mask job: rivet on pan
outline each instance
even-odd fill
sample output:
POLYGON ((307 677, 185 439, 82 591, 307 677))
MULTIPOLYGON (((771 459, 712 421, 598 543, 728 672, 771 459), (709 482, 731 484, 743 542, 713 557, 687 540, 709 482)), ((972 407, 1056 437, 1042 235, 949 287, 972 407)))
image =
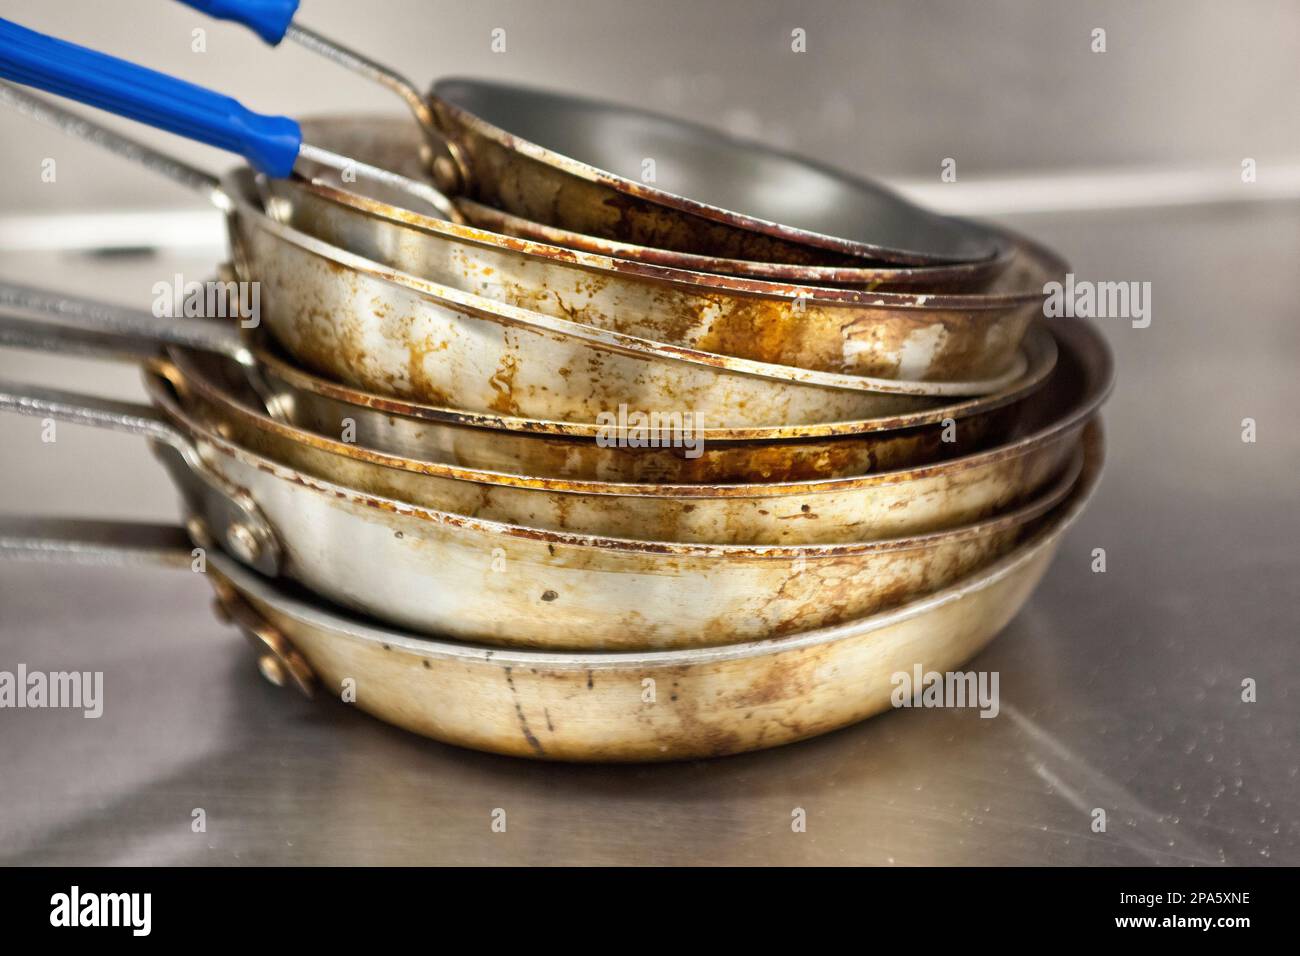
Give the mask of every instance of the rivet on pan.
POLYGON ((214 616, 220 623, 227 624, 234 624, 233 618, 226 604, 219 598, 213 600, 212 605, 214 616))
POLYGON ((227 527, 226 538, 232 554, 243 563, 251 563, 257 560, 261 551, 261 546, 255 535, 245 524, 235 523, 227 527))
POLYGON ((453 160, 447 156, 438 156, 433 163, 433 171, 435 182, 442 191, 450 193, 459 192, 461 185, 459 173, 453 160))
POLYGON ((278 687, 283 687, 286 682, 286 675, 284 666, 280 660, 270 653, 260 657, 258 661, 258 669, 262 676, 269 682, 278 687))
POLYGON ((186 529, 192 541, 201 546, 209 546, 211 542, 211 538, 207 524, 202 517, 195 515, 189 517, 186 521, 186 529))

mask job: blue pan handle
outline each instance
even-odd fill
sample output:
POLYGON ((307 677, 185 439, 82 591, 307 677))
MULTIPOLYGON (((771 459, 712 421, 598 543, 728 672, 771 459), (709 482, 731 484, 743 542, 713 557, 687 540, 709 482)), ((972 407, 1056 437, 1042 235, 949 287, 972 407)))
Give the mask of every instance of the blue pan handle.
POLYGON ((278 44, 284 37, 298 9, 299 0, 181 0, 179 1, 216 19, 237 22, 254 30, 264 41, 273 46, 278 44))
POLYGON ((146 68, 36 32, 0 18, 0 77, 58 94, 243 156, 253 167, 277 179, 290 175, 303 142, 299 125, 291 118, 253 113, 232 98, 146 68))

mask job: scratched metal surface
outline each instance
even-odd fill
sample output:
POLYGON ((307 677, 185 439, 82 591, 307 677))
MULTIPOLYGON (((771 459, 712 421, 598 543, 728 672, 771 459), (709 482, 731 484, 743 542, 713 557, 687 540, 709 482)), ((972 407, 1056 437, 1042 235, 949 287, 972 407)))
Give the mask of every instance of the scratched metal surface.
MULTIPOLYGON (((181 573, 0 564, 0 668, 104 670, 106 711, 98 721, 65 711, 0 711, 0 863, 196 864, 351 863, 1118 864, 1300 864, 1299 646, 1295 633, 1300 594, 1297 491, 1300 322, 1294 264, 1300 256, 1300 208, 1243 206, 1026 219, 1013 224, 1064 250, 1082 277, 1151 280, 1154 321, 1143 331, 1113 319, 1103 324, 1117 354, 1120 385, 1108 408, 1108 469, 1100 493, 1025 611, 973 666, 1000 673, 1002 714, 987 721, 968 711, 904 711, 785 749, 711 762, 612 768, 542 765, 460 751, 393 730, 339 703, 303 701, 258 679, 242 638, 209 616, 207 587, 181 573), (1244 677, 1258 680, 1258 703, 1239 700, 1244 677), (1106 834, 1089 830, 1094 806, 1110 815, 1106 834), (1107 574, 1088 569, 1095 547, 1107 549, 1107 574), (1245 416, 1259 423, 1255 445, 1239 440, 1245 416), (191 812, 206 810, 207 833, 191 833, 191 812), (807 811, 807 833, 790 830, 795 807, 807 811), (495 809, 506 811, 506 833, 490 828, 495 809)), ((130 439, 67 428, 54 446, 39 446, 39 422, 0 417, 6 479, 0 508, 147 516, 172 514, 171 494, 141 445, 130 439)), ((0 265, 4 276, 91 292, 105 280, 119 299, 136 301, 171 264, 158 260, 116 262, 8 257, 0 265)), ((45 376, 62 369, 61 384, 126 388, 132 374, 10 352, 0 356, 0 376, 45 376)))

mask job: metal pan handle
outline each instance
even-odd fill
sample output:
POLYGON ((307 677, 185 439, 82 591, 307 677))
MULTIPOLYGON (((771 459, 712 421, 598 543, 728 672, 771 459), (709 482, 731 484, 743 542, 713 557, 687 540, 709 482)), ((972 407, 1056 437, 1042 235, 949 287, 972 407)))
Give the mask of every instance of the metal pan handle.
POLYGON ((294 22, 299 0, 179 0, 184 4, 217 19, 239 23, 251 29, 273 47, 287 38, 343 67, 391 90, 404 100, 420 125, 430 151, 437 155, 428 157, 439 185, 449 193, 464 192, 471 181, 469 166, 463 153, 441 130, 425 96, 412 82, 400 73, 308 28, 294 22))
POLYGON ((0 81, 0 102, 25 116, 106 150, 167 178, 206 197, 218 209, 228 212, 232 207, 215 176, 130 138, 11 83, 0 81))
MULTIPOLYGON (((223 355, 249 367, 254 365, 253 355, 235 325, 216 320, 186 317, 168 318, 91 299, 66 295, 59 292, 0 281, 0 318, 8 312, 37 315, 41 318, 26 323, 35 327, 30 332, 34 348, 44 339, 56 339, 65 329, 91 333, 110 350, 114 342, 120 342, 127 353, 134 353, 137 345, 151 343, 156 347, 172 345, 223 355)), ((1 327, 18 342, 24 320, 8 319, 1 327)), ((57 347, 57 342, 52 341, 50 347, 57 347)))
MULTIPOLYGON (((9 559, 117 566, 154 566, 194 569, 198 555, 186 531, 173 525, 84 519, 40 518, 0 515, 0 558, 9 559)), ((280 686, 291 682, 309 698, 314 694, 315 677, 308 664, 285 637, 221 578, 212 579, 216 593, 214 606, 219 618, 240 628, 259 653, 259 671, 270 681, 280 686)))
MULTIPOLYGON (((251 497, 208 468, 191 437, 172 423, 166 415, 151 406, 93 396, 52 388, 0 380, 0 410, 143 436, 170 449, 173 454, 162 457, 194 511, 204 519, 201 526, 220 536, 222 547, 244 563, 269 576, 278 574, 283 551, 272 529, 251 497)), ((47 341, 58 342, 57 334, 47 341)))
MULTIPOLYGON (((194 513, 184 529, 168 525, 0 515, 0 558, 122 565, 137 564, 192 567, 195 542, 211 547, 216 528, 226 551, 269 577, 278 574, 283 554, 274 532, 251 498, 215 473, 204 462, 192 440, 162 412, 148 405, 112 400, 43 387, 0 381, 0 409, 141 435, 168 447, 170 454, 160 455, 194 513)), ((35 312, 47 308, 79 320, 71 326, 0 316, 0 344, 97 357, 144 359, 156 357, 160 340, 156 317, 98 303, 8 284, 0 287, 0 298, 35 312)), ((238 626, 258 650, 260 673, 278 686, 291 682, 310 698, 315 682, 310 667, 287 639, 223 581, 215 580, 218 616, 238 626)), ((209 329, 190 329, 190 338, 209 329)), ((174 338, 164 327, 162 340, 174 338)))
POLYGON ((0 515, 0 556, 29 560, 102 565, 156 565, 170 567, 191 567, 196 555, 194 545, 184 529, 173 525, 81 519, 51 518, 0 515))
POLYGON ((59 327, 47 322, 16 318, 0 313, 0 346, 54 352, 61 354, 129 361, 141 364, 158 357, 159 351, 157 343, 149 339, 134 338, 121 334, 97 332, 71 327, 59 327))
POLYGON ((266 381, 239 329, 228 322, 186 317, 168 318, 103 302, 0 281, 0 345, 139 362, 156 359, 162 346, 175 346, 212 353, 232 359, 243 367, 246 380, 261 398, 269 415, 281 418, 279 395, 266 381))

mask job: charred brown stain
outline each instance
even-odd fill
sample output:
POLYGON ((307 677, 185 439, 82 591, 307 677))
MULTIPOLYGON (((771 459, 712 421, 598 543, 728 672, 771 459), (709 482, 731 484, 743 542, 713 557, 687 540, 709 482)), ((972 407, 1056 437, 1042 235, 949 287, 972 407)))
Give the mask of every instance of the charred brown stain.
MULTIPOLYGON (((546 542, 551 553, 556 543, 586 547, 613 548, 628 553, 675 555, 685 556, 699 553, 702 546, 665 541, 625 539, 616 543, 594 536, 575 537, 566 532, 520 526, 501 529, 501 534, 546 542)), ((731 560, 745 560, 798 557, 817 558, 857 554, 888 549, 909 550, 917 545, 909 539, 896 539, 888 542, 803 546, 793 549, 777 545, 748 547, 728 555, 731 560)), ((453 526, 472 527, 474 518, 449 512, 428 513, 418 507, 404 506, 393 500, 374 498, 362 492, 349 493, 340 489, 314 485, 318 490, 370 507, 453 526)), ((287 474, 272 467, 263 459, 249 462, 257 468, 301 484, 309 484, 307 477, 297 471, 287 474)), ((255 440, 264 427, 273 431, 279 425, 253 416, 256 426, 249 434, 255 440)), ((292 452, 296 444, 267 447, 271 455, 284 459, 286 450, 292 452)), ((1066 438, 1082 427, 1082 423, 1053 436, 1064 449, 1066 438)), ((221 441, 229 451, 236 447, 221 441)))
POLYGON ((514 705, 522 735, 532 750, 539 756, 545 756, 546 752, 541 743, 532 732, 526 719, 512 675, 512 667, 504 666, 504 673, 514 701, 514 705))
MULTIPOLYGON (((686 210, 685 205, 657 191, 655 187, 590 169, 581 177, 566 172, 563 161, 546 162, 520 153, 524 141, 434 98, 432 102, 441 129, 452 138, 476 174, 471 197, 543 225, 551 224, 594 237, 635 244, 667 252, 678 251, 714 259, 842 268, 846 273, 840 278, 874 283, 919 272, 893 263, 873 263, 845 252, 811 246, 804 240, 792 241, 793 229, 777 226, 760 233, 733 214, 714 211, 707 217, 686 210), (877 271, 864 273, 864 266, 877 271)), ((997 271, 1005 264, 976 263, 972 266, 931 269, 940 281, 953 277, 969 277, 973 270, 997 271)), ((801 281, 809 276, 837 278, 836 272, 793 272, 801 281)), ((728 272, 725 267, 708 271, 728 272)))
POLYGON ((502 355, 496 371, 488 382, 495 394, 490 403, 490 408, 504 415, 517 415, 519 410, 514 393, 514 382, 519 369, 518 359, 512 354, 508 352, 502 355))

